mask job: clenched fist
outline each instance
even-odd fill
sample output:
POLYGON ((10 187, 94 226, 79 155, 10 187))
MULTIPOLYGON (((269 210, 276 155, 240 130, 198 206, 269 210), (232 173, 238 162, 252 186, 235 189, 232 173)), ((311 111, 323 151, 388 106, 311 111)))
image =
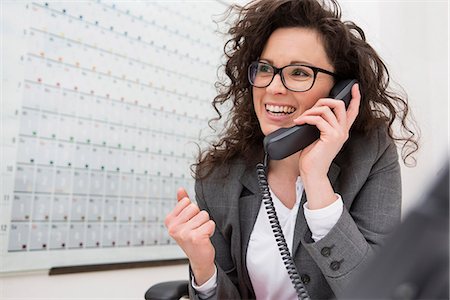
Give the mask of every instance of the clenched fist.
POLYGON ((199 209, 196 204, 191 202, 184 188, 179 188, 177 192, 177 197, 178 203, 170 213, 165 217, 165 225, 168 229, 169 234, 183 250, 189 259, 191 268, 197 285, 201 285, 213 276, 215 269, 214 262, 215 250, 210 240, 215 228, 215 223, 210 218, 208 212, 199 209))

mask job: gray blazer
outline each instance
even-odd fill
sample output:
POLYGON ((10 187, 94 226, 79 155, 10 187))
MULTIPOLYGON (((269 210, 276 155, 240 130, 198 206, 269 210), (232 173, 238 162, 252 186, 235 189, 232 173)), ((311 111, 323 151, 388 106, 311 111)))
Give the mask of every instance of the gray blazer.
MULTIPOLYGON (((317 242, 313 241, 303 213, 303 204, 300 205, 295 227, 292 256, 311 299, 327 299, 338 296, 349 281, 365 264, 376 247, 380 245, 386 236, 400 222, 401 193, 400 169, 395 145, 386 133, 385 128, 381 128, 369 136, 354 132, 334 160, 330 168, 328 175, 335 192, 341 194, 344 204, 344 210, 337 223, 326 236, 317 242)), ((246 266, 246 256, 249 239, 262 201, 256 175, 255 163, 236 160, 226 167, 216 168, 210 176, 202 180, 197 180, 195 188, 197 202, 200 208, 209 212, 210 216, 216 223, 216 231, 211 239, 216 251, 215 261, 218 273, 216 293, 210 299, 246 299, 255 297, 246 266)), ((190 296, 194 299, 199 298, 196 292, 190 285, 190 296)), ((307 201, 304 193, 301 204, 307 201)))

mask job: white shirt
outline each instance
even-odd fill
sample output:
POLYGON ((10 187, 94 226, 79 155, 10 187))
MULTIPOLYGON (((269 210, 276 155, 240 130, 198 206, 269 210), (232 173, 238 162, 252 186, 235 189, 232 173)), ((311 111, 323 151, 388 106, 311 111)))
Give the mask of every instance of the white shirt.
MULTIPOLYGON (((275 240, 263 202, 262 201, 255 225, 251 234, 246 257, 248 271, 257 299, 297 299, 297 295, 288 275, 277 246, 275 240)), ((309 210, 306 202, 303 207, 306 220, 312 233, 312 238, 317 241, 324 237, 337 222, 343 211, 343 203, 341 198, 337 193, 337 200, 325 208, 314 210, 309 210)), ((281 202, 275 194, 271 192, 272 199, 289 249, 291 252, 293 240, 294 231, 298 210, 303 192, 303 185, 299 176, 296 182, 296 201, 293 208, 289 209, 281 202)), ((214 294, 217 283, 217 269, 215 273, 206 283, 198 287, 192 277, 192 286, 198 291, 200 298, 206 298, 214 294)))

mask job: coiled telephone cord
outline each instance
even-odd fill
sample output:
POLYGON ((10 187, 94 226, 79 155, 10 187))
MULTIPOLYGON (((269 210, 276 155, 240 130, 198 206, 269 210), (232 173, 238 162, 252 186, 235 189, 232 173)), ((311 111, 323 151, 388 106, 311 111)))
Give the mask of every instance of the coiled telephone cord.
POLYGON ((270 224, 276 240, 279 251, 292 283, 298 295, 298 299, 305 300, 310 300, 309 296, 296 268, 295 264, 291 255, 281 228, 271 196, 266 173, 267 159, 267 154, 264 159, 264 164, 258 163, 256 167, 258 180, 263 203, 267 212, 270 224))

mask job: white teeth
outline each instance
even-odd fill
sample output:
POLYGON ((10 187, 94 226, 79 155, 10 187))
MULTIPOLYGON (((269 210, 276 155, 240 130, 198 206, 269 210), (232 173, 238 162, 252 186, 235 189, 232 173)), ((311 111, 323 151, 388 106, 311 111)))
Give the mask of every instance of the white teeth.
POLYGON ((265 107, 267 111, 274 113, 282 113, 289 114, 293 113, 296 109, 294 107, 288 106, 282 106, 272 105, 266 104, 265 107))

